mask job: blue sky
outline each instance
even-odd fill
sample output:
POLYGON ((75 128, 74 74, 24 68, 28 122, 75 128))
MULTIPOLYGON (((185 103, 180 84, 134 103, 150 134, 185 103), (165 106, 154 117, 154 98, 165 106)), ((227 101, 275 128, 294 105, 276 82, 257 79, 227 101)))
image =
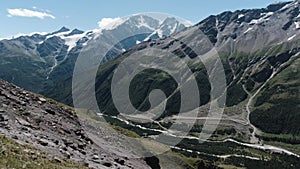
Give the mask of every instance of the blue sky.
POLYGON ((126 16, 132 14, 146 12, 160 12, 175 15, 191 21, 192 23, 196 23, 208 16, 212 14, 217 14, 227 10, 233 10, 249 8, 261 8, 266 6, 271 3, 276 2, 276 0, 179 0, 113 0, 103 1, 97 0, 44 0, 0 0, 0 20, 1 24, 0 31, 0 38, 9 37, 20 33, 43 32, 53 32, 63 26, 71 28, 77 28, 83 30, 90 30, 98 27, 97 22, 103 18, 113 18, 126 16))

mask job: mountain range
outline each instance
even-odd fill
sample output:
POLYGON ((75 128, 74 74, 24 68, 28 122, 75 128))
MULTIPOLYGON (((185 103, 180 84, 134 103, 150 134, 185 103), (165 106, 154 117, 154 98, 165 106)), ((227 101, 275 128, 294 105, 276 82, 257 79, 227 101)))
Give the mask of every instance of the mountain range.
POLYGON ((63 26, 60 30, 47 34, 35 34, 27 36, 23 36, 12 39, 3 40, 0 42, 1 54, 1 77, 4 79, 14 83, 36 93, 42 93, 47 90, 51 85, 56 83, 58 79, 71 78, 73 71, 74 63, 81 49, 89 39, 93 39, 104 34, 121 34, 128 33, 127 31, 133 32, 137 35, 126 39, 111 50, 107 55, 107 60, 111 59, 132 47, 138 43, 150 39, 161 38, 186 28, 187 23, 183 23, 175 18, 169 17, 163 20, 159 20, 149 16, 143 15, 135 15, 128 18, 120 19, 119 23, 115 25, 109 25, 103 28, 95 29, 91 31, 82 31, 77 29, 71 30, 63 26), (127 29, 129 25, 130 30, 127 29), (11 70, 7 69, 9 66, 11 70))
MULTIPOLYGON (((96 95, 101 111, 110 114, 118 114, 114 106, 110 93, 110 82, 112 78, 114 70, 121 61, 134 52, 146 50, 149 48, 156 48, 165 50, 175 54, 182 58, 187 57, 191 58, 192 70, 198 81, 201 97, 201 101, 200 106, 208 104, 210 99, 210 87, 206 71, 202 65, 193 64, 193 53, 186 44, 181 45, 180 40, 186 38, 190 38, 190 44, 194 43, 193 39, 196 41, 200 35, 195 31, 190 31, 195 28, 199 29, 206 35, 217 50, 222 61, 227 81, 227 96, 225 112, 229 113, 232 117, 227 118, 234 118, 238 115, 238 119, 247 122, 248 118, 259 128, 265 132, 276 134, 287 134, 298 135, 300 130, 297 120, 299 121, 298 111, 299 99, 299 74, 297 68, 299 63, 298 54, 299 50, 298 45, 298 23, 299 7, 298 0, 294 2, 273 4, 264 9, 244 10, 232 12, 225 12, 215 16, 211 16, 196 25, 164 39, 153 40, 141 43, 130 49, 123 54, 101 66, 96 79, 96 95), (232 110, 237 108, 246 109, 247 105, 251 110, 251 116, 247 117, 247 110, 232 110)), ((149 102, 146 101, 150 91, 157 88, 164 89, 164 92, 171 94, 174 89, 172 82, 168 78, 156 79, 151 77, 152 71, 143 73, 131 82, 132 88, 132 102, 135 107, 140 107, 143 111, 149 109, 149 102), (140 86, 141 81, 146 83, 140 86)), ((45 95, 72 106, 71 89, 71 78, 57 85, 58 92, 48 89, 45 95)), ((180 99, 176 94, 169 99, 166 112, 169 116, 178 112, 178 105, 180 105, 180 99)), ((163 72, 158 72, 162 77, 166 77, 163 72)), ((81 84, 85 87, 89 84, 81 84)))

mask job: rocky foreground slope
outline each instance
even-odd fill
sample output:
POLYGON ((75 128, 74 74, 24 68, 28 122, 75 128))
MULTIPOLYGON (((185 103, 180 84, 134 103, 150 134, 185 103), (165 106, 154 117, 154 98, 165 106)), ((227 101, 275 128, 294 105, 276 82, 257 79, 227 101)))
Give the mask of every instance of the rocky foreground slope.
POLYGON ((59 105, 55 102, 33 94, 4 81, 0 80, 0 132, 9 138, 17 141, 18 143, 33 146, 47 153, 47 159, 56 161, 57 163, 61 163, 66 160, 74 161, 84 166, 95 168, 150 168, 143 159, 130 159, 126 157, 126 151, 121 148, 114 148, 119 150, 119 152, 123 152, 123 156, 119 154, 117 155, 118 152, 109 152, 103 148, 114 144, 112 139, 108 136, 114 137, 113 133, 109 134, 105 136, 110 142, 104 139, 105 131, 110 132, 104 128, 97 128, 97 134, 93 134, 93 140, 90 138, 90 134, 83 129, 78 117, 71 108, 61 105, 59 105), (92 141, 97 140, 97 142, 92 141))

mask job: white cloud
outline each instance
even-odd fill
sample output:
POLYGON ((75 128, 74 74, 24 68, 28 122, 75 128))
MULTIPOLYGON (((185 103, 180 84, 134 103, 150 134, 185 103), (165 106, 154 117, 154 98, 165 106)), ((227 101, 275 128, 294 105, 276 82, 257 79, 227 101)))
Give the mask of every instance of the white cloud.
POLYGON ((8 15, 10 17, 16 16, 25 17, 36 17, 42 19, 46 18, 47 17, 51 17, 49 18, 56 19, 54 18, 56 17, 51 14, 44 12, 36 11, 27 9, 23 9, 19 8, 20 9, 7 9, 8 15))
POLYGON ((118 18, 105 18, 101 19, 98 23, 98 25, 101 29, 105 29, 110 30, 108 29, 113 29, 122 23, 123 23, 123 20, 121 18, 117 17, 118 18))

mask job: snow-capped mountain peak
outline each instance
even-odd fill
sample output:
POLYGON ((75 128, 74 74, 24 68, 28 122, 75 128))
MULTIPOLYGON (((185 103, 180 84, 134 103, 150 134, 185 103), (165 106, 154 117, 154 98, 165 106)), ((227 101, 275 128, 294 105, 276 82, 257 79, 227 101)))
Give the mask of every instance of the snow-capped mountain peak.
POLYGON ((129 17, 121 18, 105 18, 98 22, 100 28, 92 31, 95 34, 94 39, 101 35, 104 31, 118 31, 124 29, 125 29, 125 27, 129 28, 133 31, 140 32, 137 30, 145 30, 154 34, 158 34, 158 37, 161 38, 165 36, 169 36, 171 34, 179 31, 185 28, 186 27, 190 26, 189 22, 185 21, 181 21, 181 20, 174 17, 167 17, 163 19, 159 19, 151 16, 152 15, 136 14, 129 17))
POLYGON ((76 45, 78 41, 79 40, 84 37, 85 37, 87 32, 82 31, 77 29, 71 30, 65 27, 64 27, 60 29, 60 30, 50 34, 46 36, 45 40, 39 43, 41 44, 45 42, 47 40, 54 37, 59 37, 59 38, 64 40, 66 45, 68 46, 68 50, 66 51, 70 52, 76 45))

